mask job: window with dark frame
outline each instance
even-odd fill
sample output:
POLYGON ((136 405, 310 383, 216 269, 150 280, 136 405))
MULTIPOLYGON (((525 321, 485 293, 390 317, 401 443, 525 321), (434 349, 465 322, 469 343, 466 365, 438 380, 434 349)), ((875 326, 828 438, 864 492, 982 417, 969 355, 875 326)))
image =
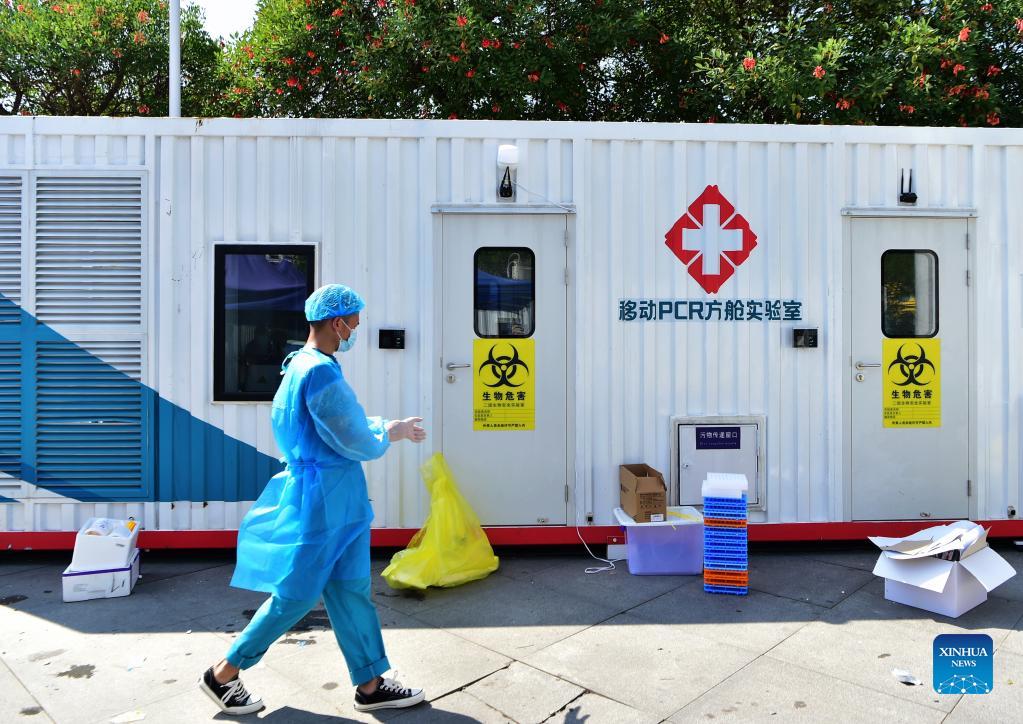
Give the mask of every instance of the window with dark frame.
POLYGON ((224 245, 215 246, 214 335, 214 401, 271 401, 280 383, 281 364, 286 354, 304 346, 309 327, 304 316, 304 302, 315 287, 315 247, 310 245, 224 245))
POLYGON ((481 338, 527 338, 532 336, 535 330, 535 254, 531 249, 524 247, 481 247, 474 254, 474 327, 476 335, 481 338))
POLYGON ((939 334, 938 257, 932 250, 888 250, 881 257, 882 331, 887 338, 930 338, 939 334))

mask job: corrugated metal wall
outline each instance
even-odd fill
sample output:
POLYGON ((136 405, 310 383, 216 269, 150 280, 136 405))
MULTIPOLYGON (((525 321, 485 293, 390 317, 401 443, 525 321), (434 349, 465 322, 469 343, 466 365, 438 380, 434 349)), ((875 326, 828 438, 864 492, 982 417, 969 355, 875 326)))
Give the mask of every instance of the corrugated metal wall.
MULTIPOLYGON (((849 361, 843 358, 843 207, 894 207, 900 168, 914 168, 920 207, 978 209, 978 237, 973 259, 977 293, 978 516, 1004 518, 1006 506, 1021 504, 1022 381, 1018 367, 1023 300, 1020 241, 1023 143, 1018 131, 731 127, 655 125, 325 121, 226 121, 1 119, 0 168, 137 168, 150 173, 149 350, 145 379, 165 400, 267 454, 274 454, 266 404, 211 404, 212 245, 219 241, 320 243, 318 282, 341 280, 365 292, 369 304, 359 345, 346 357, 346 371, 371 414, 425 416, 431 428, 439 427, 432 393, 440 348, 434 310, 434 204, 495 204, 497 145, 514 142, 521 149, 518 204, 559 203, 576 205, 571 256, 575 387, 575 509, 580 522, 588 512, 605 524, 617 499, 617 464, 639 460, 669 470, 669 418, 674 415, 767 415, 766 521, 844 520, 842 456, 847 432, 842 411, 849 361), (617 315, 620 298, 703 298, 704 294, 664 245, 664 233, 708 184, 716 184, 757 233, 759 246, 717 298, 781 298, 802 300, 805 326, 821 328, 821 347, 795 351, 788 342, 793 323, 677 322, 622 324, 617 315), (409 330, 405 352, 376 350, 375 330, 393 326, 409 330)), ((379 526, 410 527, 421 523, 427 507, 416 467, 429 450, 407 446, 368 467, 379 526)), ((234 527, 245 504, 159 504, 159 528, 234 527)), ((0 505, 0 527, 60 527, 67 513, 33 519, 0 505)), ((197 467, 188 501, 202 500, 205 484, 197 467)), ((206 441, 182 456, 219 455, 206 441)))

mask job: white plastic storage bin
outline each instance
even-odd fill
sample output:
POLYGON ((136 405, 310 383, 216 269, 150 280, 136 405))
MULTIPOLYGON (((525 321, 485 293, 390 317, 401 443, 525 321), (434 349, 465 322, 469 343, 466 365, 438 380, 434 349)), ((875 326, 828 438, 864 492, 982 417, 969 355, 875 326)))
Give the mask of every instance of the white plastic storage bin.
POLYGON ((689 506, 668 507, 667 520, 663 522, 637 523, 619 507, 613 510, 617 521, 625 529, 629 572, 634 575, 695 575, 703 573, 703 516, 696 508, 689 506))
POLYGON ((96 518, 89 518, 77 533, 70 570, 78 572, 100 570, 119 569, 130 565, 137 547, 138 534, 141 527, 134 521, 125 521, 96 518), (130 536, 124 537, 115 534, 99 535, 90 535, 86 532, 99 522, 110 522, 112 528, 127 527, 131 524, 130 536))
POLYGON ((62 574, 63 602, 72 602, 103 598, 110 598, 128 596, 132 591, 140 575, 140 552, 136 549, 132 558, 127 565, 115 568, 78 571, 70 567, 62 574))

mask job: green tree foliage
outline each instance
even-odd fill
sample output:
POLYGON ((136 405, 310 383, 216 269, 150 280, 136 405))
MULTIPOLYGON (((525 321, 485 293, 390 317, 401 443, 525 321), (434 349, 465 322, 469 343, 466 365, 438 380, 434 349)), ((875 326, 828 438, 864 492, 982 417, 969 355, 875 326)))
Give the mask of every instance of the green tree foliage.
MULTIPOLYGON (((52 2, 45 0, 0 0, 0 114, 91 115, 166 115, 168 107, 168 44, 169 16, 167 3, 154 0, 78 0, 74 2, 52 2)), ((229 78, 220 71, 221 47, 206 34, 198 8, 190 7, 182 12, 182 113, 201 115, 216 105, 229 78)))
POLYGON ((988 2, 981 0, 848 0, 833 2, 750 0, 531 0, 262 0, 254 27, 229 50, 228 67, 237 77, 221 109, 243 115, 556 119, 772 123, 824 123, 920 125, 1020 125, 1023 119, 1023 0, 988 2))

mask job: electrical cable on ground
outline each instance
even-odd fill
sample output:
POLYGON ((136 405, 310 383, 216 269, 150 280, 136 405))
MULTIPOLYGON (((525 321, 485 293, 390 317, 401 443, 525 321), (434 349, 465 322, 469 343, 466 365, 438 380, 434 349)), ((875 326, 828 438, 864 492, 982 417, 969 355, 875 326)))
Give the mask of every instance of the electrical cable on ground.
POLYGON ((574 527, 580 540, 587 551, 592 558, 608 565, 600 567, 595 566, 586 568, 584 572, 587 574, 598 574, 607 571, 611 571, 616 569, 615 563, 623 562, 627 559, 614 559, 614 560, 598 557, 593 553, 583 538, 579 526, 574 527))

